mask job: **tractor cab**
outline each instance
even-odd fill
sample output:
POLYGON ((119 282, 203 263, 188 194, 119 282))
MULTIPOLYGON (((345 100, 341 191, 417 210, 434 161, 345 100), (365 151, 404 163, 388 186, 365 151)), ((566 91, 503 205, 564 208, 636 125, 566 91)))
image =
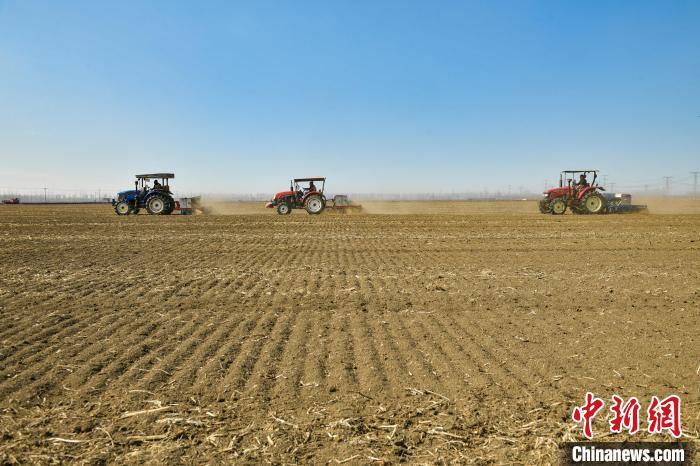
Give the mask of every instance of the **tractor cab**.
POLYGON ((325 187, 325 178, 321 177, 316 177, 312 178, 296 178, 290 181, 290 191, 293 191, 298 199, 301 200, 309 194, 312 193, 318 193, 322 195, 325 187), (316 182, 320 183, 320 188, 315 184, 316 182))
POLYGON ((119 215, 137 214, 141 208, 146 208, 149 214, 157 214, 168 215, 174 210, 176 205, 168 182, 175 177, 172 173, 137 174, 134 186, 136 189, 119 192, 117 199, 112 201, 115 211, 119 215))
POLYGON ((159 190, 167 193, 171 193, 169 185, 169 180, 174 178, 174 174, 168 173, 162 173, 158 174, 154 174, 136 175, 135 185, 137 190, 143 192, 147 192, 151 190, 159 190), (153 186, 149 187, 150 180, 153 180, 153 186))
POLYGON ((598 170, 574 170, 570 171, 564 171, 560 173, 559 187, 564 187, 564 180, 566 180, 566 187, 572 187, 584 188, 591 187, 597 187, 602 190, 596 183, 598 175, 598 170))

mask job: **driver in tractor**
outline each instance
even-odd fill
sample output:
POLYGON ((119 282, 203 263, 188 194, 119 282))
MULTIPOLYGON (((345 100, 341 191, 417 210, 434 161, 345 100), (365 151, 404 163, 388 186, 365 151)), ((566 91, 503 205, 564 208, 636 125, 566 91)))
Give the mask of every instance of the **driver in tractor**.
POLYGON ((312 180, 307 188, 303 188, 299 191, 298 196, 300 200, 309 193, 312 192, 316 192, 316 187, 312 180))
POLYGON ((587 174, 581 173, 579 177, 579 181, 575 183, 574 182, 574 186, 578 189, 576 190, 582 190, 582 189, 590 186, 587 180, 586 175, 587 174))
POLYGON ((156 180, 158 179, 154 180, 153 189, 156 190, 162 189, 162 186, 158 180, 156 180))

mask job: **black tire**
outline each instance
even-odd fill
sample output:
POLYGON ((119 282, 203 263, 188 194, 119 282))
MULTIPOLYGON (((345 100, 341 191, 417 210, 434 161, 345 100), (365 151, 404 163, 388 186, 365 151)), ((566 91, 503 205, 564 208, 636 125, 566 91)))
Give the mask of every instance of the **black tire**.
POLYGON ((550 204, 548 199, 543 199, 539 201, 538 206, 540 212, 544 214, 552 213, 551 212, 550 204))
POLYGON ((290 204, 286 202, 281 202, 283 203, 278 204, 276 210, 279 215, 287 215, 291 214, 291 209, 292 211, 290 204))
POLYGON ((131 214, 131 209, 128 203, 126 202, 121 201, 116 203, 114 209, 116 214, 119 215, 129 215, 130 212, 131 214))
POLYGON ((154 194, 149 197, 146 201, 146 209, 150 215, 163 215, 167 211, 168 203, 168 197, 161 194, 154 194))
POLYGON ((163 213, 163 215, 170 215, 174 211, 176 204, 175 206, 175 201, 171 198, 166 196, 168 202, 166 210, 163 213))
POLYGON ((605 213, 606 209, 606 203, 604 197, 599 193, 595 191, 589 191, 581 200, 581 205, 584 211, 589 214, 600 214, 605 213))
POLYGON ((552 215, 562 215, 566 212, 567 204, 564 198, 556 198, 550 202, 550 207, 552 215))
POLYGON ((325 201, 323 197, 319 195, 311 195, 305 200, 304 207, 307 212, 312 215, 318 215, 324 210, 325 206, 325 201))

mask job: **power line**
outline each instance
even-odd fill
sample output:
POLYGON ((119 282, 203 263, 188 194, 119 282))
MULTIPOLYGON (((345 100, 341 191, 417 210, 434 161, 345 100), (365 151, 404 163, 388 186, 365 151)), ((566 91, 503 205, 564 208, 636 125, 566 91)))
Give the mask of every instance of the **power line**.
POLYGON ((669 195, 668 194, 670 193, 670 180, 674 177, 670 176, 664 176, 663 178, 665 181, 665 194, 669 195))

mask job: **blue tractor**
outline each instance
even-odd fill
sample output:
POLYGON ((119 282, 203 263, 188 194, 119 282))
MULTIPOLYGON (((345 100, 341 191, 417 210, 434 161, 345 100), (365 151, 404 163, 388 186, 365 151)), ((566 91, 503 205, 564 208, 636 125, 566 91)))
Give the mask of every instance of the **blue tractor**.
POLYGON ((156 215, 168 215, 172 213, 176 206, 169 185, 169 180, 174 178, 174 174, 170 173, 158 173, 150 174, 136 175, 135 189, 119 192, 117 199, 112 201, 115 211, 118 215, 138 214, 141 209, 145 208, 149 214, 156 215), (153 187, 149 186, 150 180, 153 180, 153 187))

